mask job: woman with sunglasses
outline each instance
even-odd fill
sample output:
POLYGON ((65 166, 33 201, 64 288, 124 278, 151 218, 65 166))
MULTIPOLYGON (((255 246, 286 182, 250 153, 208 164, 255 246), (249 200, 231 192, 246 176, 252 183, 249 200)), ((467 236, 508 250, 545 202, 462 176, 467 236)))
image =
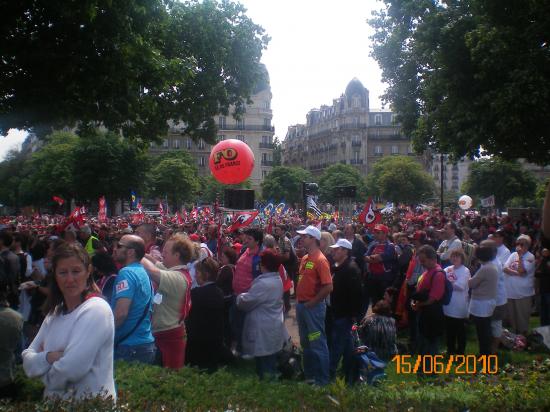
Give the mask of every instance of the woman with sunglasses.
POLYGON ((529 320, 532 308, 532 300, 535 293, 534 280, 535 282, 535 256, 529 250, 531 243, 531 238, 527 235, 520 235, 516 241, 516 251, 512 253, 504 265, 505 282, 508 301, 507 306, 508 319, 511 325, 512 332, 526 336, 529 328, 529 320))

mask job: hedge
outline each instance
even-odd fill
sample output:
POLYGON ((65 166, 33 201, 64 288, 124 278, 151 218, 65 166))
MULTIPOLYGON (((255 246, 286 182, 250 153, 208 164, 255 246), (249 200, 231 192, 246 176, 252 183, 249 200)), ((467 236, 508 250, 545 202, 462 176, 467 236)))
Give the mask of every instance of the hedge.
POLYGON ((259 382, 253 375, 241 376, 224 369, 212 374, 203 373, 191 368, 185 368, 176 372, 157 367, 132 364, 116 363, 116 381, 119 397, 116 406, 96 398, 80 402, 55 402, 42 400, 42 388, 38 380, 28 380, 19 370, 18 381, 24 387, 17 400, 10 403, 0 403, 0 411, 12 412, 31 411, 37 412, 54 411, 121 411, 173 411, 196 410, 225 411, 323 411, 327 410, 352 411, 382 410, 387 411, 517 411, 550 410, 550 359, 541 359, 522 366, 506 365, 498 375, 476 375, 464 377, 443 376, 421 381, 414 379, 399 382, 389 381, 376 388, 366 386, 346 387, 341 380, 324 388, 313 387, 301 382, 288 381, 278 382, 259 382))

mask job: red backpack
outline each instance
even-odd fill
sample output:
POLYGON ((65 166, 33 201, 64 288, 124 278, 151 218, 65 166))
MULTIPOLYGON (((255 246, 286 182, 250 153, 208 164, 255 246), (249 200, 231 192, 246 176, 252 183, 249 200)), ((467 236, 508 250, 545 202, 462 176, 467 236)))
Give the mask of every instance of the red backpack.
POLYGON ((187 282, 187 286, 184 301, 180 308, 180 323, 185 320, 188 316, 191 309, 191 290, 192 280, 189 272, 186 268, 178 269, 179 273, 180 272, 187 282))

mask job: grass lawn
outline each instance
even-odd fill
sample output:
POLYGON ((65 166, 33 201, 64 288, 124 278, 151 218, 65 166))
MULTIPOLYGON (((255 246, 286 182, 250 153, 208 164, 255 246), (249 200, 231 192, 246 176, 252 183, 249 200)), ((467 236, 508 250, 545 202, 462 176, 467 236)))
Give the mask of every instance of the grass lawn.
MULTIPOLYGON (((19 380, 24 388, 17 401, 10 403, 0 403, 0 412, 42 411, 172 411, 195 410, 228 411, 333 411, 461 411, 517 411, 550 410, 550 361, 547 354, 535 354, 524 352, 500 351, 499 356, 499 372, 494 375, 441 375, 419 381, 414 374, 396 374, 395 363, 390 363, 387 369, 388 379, 379 387, 375 388, 364 385, 348 388, 341 379, 324 388, 313 387, 298 381, 259 382, 254 373, 254 361, 240 361, 213 374, 203 373, 189 367, 176 372, 156 367, 132 364, 117 363, 115 375, 119 396, 116 406, 98 399, 77 403, 41 401, 41 384, 36 380, 29 380, 19 371, 19 380)), ((473 354, 477 353, 477 342, 473 326, 468 326, 467 353, 473 354)), ((532 327, 538 326, 538 319, 532 318, 532 327)))

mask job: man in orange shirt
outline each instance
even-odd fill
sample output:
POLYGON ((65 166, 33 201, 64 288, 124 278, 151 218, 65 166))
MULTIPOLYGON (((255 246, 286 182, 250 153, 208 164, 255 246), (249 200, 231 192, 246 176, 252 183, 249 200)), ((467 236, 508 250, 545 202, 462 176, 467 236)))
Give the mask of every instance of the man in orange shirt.
POLYGON ((320 385, 325 385, 329 383, 329 355, 325 330, 325 322, 326 306, 325 299, 333 289, 329 262, 319 249, 321 234, 318 228, 309 225, 306 229, 297 232, 301 237, 307 253, 301 260, 296 295, 297 300, 296 311, 300 337, 300 342, 303 350, 304 362, 304 369, 306 381, 320 385))

